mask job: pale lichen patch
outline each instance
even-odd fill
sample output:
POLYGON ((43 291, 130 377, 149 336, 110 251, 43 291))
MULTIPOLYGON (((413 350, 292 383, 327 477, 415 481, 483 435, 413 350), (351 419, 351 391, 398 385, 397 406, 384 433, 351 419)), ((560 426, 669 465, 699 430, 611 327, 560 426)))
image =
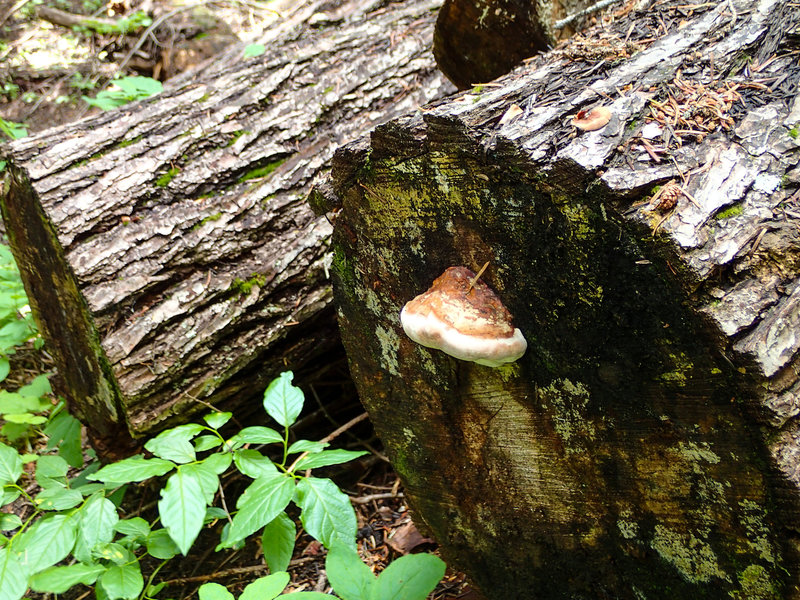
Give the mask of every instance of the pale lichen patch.
POLYGON ((595 440, 596 430, 594 422, 587 413, 590 397, 588 389, 580 382, 573 382, 567 379, 560 379, 541 389, 541 396, 544 407, 551 409, 551 418, 553 428, 563 442, 566 453, 571 454, 583 452, 587 442, 595 440))
POLYGON ((742 511, 741 522, 744 526, 747 533, 746 540, 751 549, 758 553, 762 559, 767 561, 772 564, 776 564, 776 558, 777 552, 770 540, 770 530, 768 526, 765 522, 765 512, 763 508, 751 500, 742 500, 738 503, 742 511))
POLYGON ((632 519, 633 515, 631 509, 626 509, 621 512, 617 522, 618 529, 623 538, 630 540, 639 536, 639 525, 632 519))
POLYGON ((399 337, 393 329, 388 329, 379 324, 376 329, 376 336, 380 345, 381 353, 381 366, 394 376, 399 375, 397 356, 397 350, 399 346, 399 337))
POLYGON ((667 562, 677 569, 686 580, 693 583, 705 583, 716 577, 730 582, 728 575, 719 567, 718 558, 707 541, 697 537, 693 533, 682 534, 659 524, 655 526, 651 547, 667 562))

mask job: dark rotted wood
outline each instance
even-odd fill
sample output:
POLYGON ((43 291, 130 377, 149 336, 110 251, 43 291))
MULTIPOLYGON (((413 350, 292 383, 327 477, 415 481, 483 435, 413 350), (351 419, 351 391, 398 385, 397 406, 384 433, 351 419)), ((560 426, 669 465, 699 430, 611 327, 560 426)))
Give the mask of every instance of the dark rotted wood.
POLYGON ((252 403, 277 371, 302 368, 339 347, 328 276, 330 223, 314 215, 304 199, 315 181, 324 173, 335 148, 378 124, 452 91, 452 87, 436 69, 430 49, 437 0, 410 1, 386 11, 373 2, 299 3, 283 22, 267 31, 263 56, 247 59, 236 45, 203 69, 174 79, 161 96, 14 142, 3 149, 3 217, 45 340, 62 376, 72 409, 92 430, 100 447, 108 448, 128 437, 145 435, 211 404, 252 403))
POLYGON ((797 528, 800 493, 800 233, 800 140, 800 69, 795 58, 800 7, 775 0, 737 0, 694 6, 690 15, 682 2, 654 2, 644 11, 535 59, 481 91, 463 93, 418 114, 391 121, 335 155, 331 183, 339 207, 333 237, 334 288, 341 331, 355 383, 415 508, 438 540, 449 563, 465 571, 490 599, 800 599, 797 528), (408 340, 399 324, 399 310, 448 267, 461 264, 476 271, 486 260, 492 263, 483 278, 499 295, 528 340, 528 353, 512 366, 495 369, 457 360, 408 340), (602 103, 613 116, 604 129, 578 134, 569 125, 573 114, 602 103), (657 191, 671 182, 684 188, 672 209, 657 191), (680 112, 660 124, 654 119, 672 106, 680 112))
POLYGON ((584 0, 445 0, 439 12, 435 28, 433 49, 437 64, 444 74, 460 89, 466 89, 475 84, 485 83, 505 74, 523 60, 545 50, 556 42, 556 34, 552 27, 554 20, 587 7, 591 3, 584 0))

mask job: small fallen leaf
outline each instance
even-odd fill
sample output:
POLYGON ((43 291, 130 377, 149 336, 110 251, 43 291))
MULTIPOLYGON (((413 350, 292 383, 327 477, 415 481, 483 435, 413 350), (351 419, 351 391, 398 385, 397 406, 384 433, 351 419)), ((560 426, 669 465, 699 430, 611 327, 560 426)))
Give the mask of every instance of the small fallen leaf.
POLYGON ((435 544, 433 539, 424 537, 417 529, 413 522, 410 521, 399 526, 387 540, 387 544, 394 550, 400 554, 405 555, 410 553, 423 544, 435 544))
POLYGON ((524 112, 518 105, 512 104, 506 111, 499 121, 499 125, 503 125, 513 120, 524 112))

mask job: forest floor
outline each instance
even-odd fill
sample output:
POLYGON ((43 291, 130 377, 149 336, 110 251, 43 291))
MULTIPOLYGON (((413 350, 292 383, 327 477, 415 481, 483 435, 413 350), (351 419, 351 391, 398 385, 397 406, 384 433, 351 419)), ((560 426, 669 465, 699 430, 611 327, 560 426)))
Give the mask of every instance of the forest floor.
MULTIPOLYGON (((141 76, 164 80, 198 63, 229 43, 253 43, 293 0, 201 2, 181 6, 165 0, 74 0, 0 0, 0 142, 66 123, 102 110, 85 101, 108 89, 115 77, 141 76), (152 24, 164 18, 161 26, 151 31, 144 25, 126 33, 126 27, 137 25, 137 11, 144 11, 152 24), (90 17, 97 22, 69 25, 69 17, 90 17), (67 26, 55 22, 67 20, 67 26)), ((333 475, 339 485, 351 496, 358 516, 360 554, 376 574, 395 558, 411 552, 436 551, 436 543, 419 532, 412 521, 398 477, 372 445, 373 455, 350 470, 333 475)), ((212 527, 203 532, 187 557, 172 559, 159 573, 158 580, 168 583, 161 596, 184 599, 194 597, 199 586, 210 581, 222 584, 237 595, 247 583, 268 572, 255 540, 236 551, 214 552, 220 533, 212 527)), ((329 590, 324 570, 325 550, 304 532, 298 539, 289 569, 292 579, 289 590, 329 590)), ((42 372, 53 372, 45 351, 18 352, 12 363, 12 374, 0 386, 12 390, 42 372)), ((478 600, 477 592, 471 591, 462 574, 449 571, 429 599, 456 598, 478 600)), ((153 483, 135 488, 126 502, 128 510, 144 515, 155 512, 159 489, 153 483)), ((78 600, 91 593, 79 585, 61 597, 78 600)), ((342 387, 342 394, 351 395, 343 405, 359 404, 351 384, 342 387)), ((369 438, 374 435, 366 422, 357 435, 369 438)), ((329 422, 317 432, 321 439, 334 428, 329 422)), ((32 440, 31 451, 44 442, 32 440)), ((346 367, 340 375, 349 382, 346 367)), ((329 416, 345 422, 334 413, 329 416)))

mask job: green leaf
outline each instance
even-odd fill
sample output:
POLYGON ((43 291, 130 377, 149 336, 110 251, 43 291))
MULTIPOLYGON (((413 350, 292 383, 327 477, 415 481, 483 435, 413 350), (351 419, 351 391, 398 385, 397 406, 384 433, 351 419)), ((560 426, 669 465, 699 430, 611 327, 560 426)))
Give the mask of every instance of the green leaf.
POLYGON ((267 413, 281 425, 287 427, 293 424, 301 412, 304 401, 303 391, 291 384, 294 374, 290 371, 281 373, 279 377, 272 381, 264 393, 264 407, 267 413))
POLYGON ((167 582, 160 582, 160 583, 148 586, 145 592, 146 597, 153 598, 158 595, 158 594, 167 584, 167 582))
POLYGON ((51 417, 50 421, 44 429, 44 433, 49 437, 47 448, 51 449, 57 447, 59 455, 67 461, 73 467, 80 468, 83 464, 83 459, 81 447, 81 424, 64 408, 51 417))
POLYGON ((210 523, 220 519, 227 519, 228 514, 225 510, 219 507, 207 506, 205 515, 204 520, 204 524, 210 523))
POLYGON ((202 461, 202 464, 209 468, 218 475, 224 473, 230 465, 232 461, 231 453, 227 452, 221 452, 210 455, 202 461))
POLYGON ((18 498, 22 493, 18 490, 9 487, 2 489, 2 494, 0 494, 0 506, 4 506, 12 502, 18 498))
POLYGON ((266 50, 265 45, 261 44, 248 44, 244 49, 244 57, 247 58, 259 56, 263 54, 266 50))
POLYGON ((204 416, 203 419, 210 427, 214 429, 218 429, 224 425, 230 420, 232 416, 232 412, 214 412, 204 416))
POLYGON ((285 572, 276 572, 264 577, 257 579, 245 587, 242 593, 239 597, 239 600, 272 600, 281 593, 289 582, 290 578, 289 574, 285 572))
POLYGON ((23 425, 39 425, 47 422, 47 418, 41 415, 34 415, 30 413, 23 413, 19 414, 8 414, 4 415, 5 422, 23 425))
POLYGON ((278 516, 264 527, 261 538, 264 558, 272 573, 286 570, 291 560, 295 543, 296 528, 294 522, 282 511, 278 516))
POLYGON ((133 517, 131 518, 117 521, 113 526, 113 530, 123 535, 127 535, 139 539, 145 539, 150 534, 151 530, 149 523, 144 519, 140 517, 133 517))
POLYGON ((224 544, 228 546, 247 537, 273 520, 283 511, 290 501, 294 493, 295 486, 292 478, 282 474, 263 475, 254 481, 243 493, 237 501, 238 512, 233 518, 228 538, 224 544))
POLYGON ((184 477, 192 477, 196 479, 200 486, 202 491, 204 501, 206 505, 211 505, 219 486, 219 479, 213 468, 213 463, 200 462, 202 463, 194 463, 182 466, 179 470, 181 471, 184 477))
POLYGON ((196 473, 180 469, 169 478, 158 503, 158 508, 162 523, 182 553, 186 555, 203 526, 206 504, 203 493, 202 485, 196 473))
POLYGON ((13 448, 0 442, 0 486, 15 483, 21 475, 23 471, 22 466, 22 460, 17 451, 13 448))
POLYGON ((109 600, 114 600, 118 599, 131 600, 136 599, 144 586, 144 581, 140 570, 139 563, 135 561, 125 565, 114 565, 109 568, 99 577, 98 582, 105 592, 109 600))
POLYGON ((239 449, 234 452, 234 461, 239 471, 251 478, 256 479, 263 476, 269 476, 278 474, 278 470, 273 461, 256 450, 244 449, 239 449))
POLYGON ((113 503, 104 496, 102 492, 98 492, 89 497, 79 511, 76 512, 75 517, 78 527, 78 535, 74 551, 75 558, 83 562, 91 562, 92 552, 96 545, 111 542, 114 536, 114 531, 119 519, 118 513, 113 503))
MULTIPOLYGON (((73 488, 81 493, 84 497, 89 496, 95 492, 102 491, 106 489, 105 485, 101 483, 88 483, 73 488)), ((74 480, 69 483, 74 486, 74 480)))
POLYGON ((68 463, 62 457, 53 455, 43 455, 38 458, 36 464, 36 478, 38 482, 43 478, 62 478, 66 477, 69 467, 68 463))
POLYGON ((136 559, 135 555, 128 549, 119 543, 98 543, 93 549, 92 556, 99 559, 112 562, 117 565, 122 566, 136 559))
POLYGON ((367 565, 363 563, 359 555, 353 547, 341 545, 335 545, 329 551, 325 561, 327 577, 337 595, 344 600, 370 600, 372 589, 376 583, 376 578, 367 565))
POLYGON ((34 574, 61 561, 71 552, 76 540, 76 526, 72 518, 63 514, 57 514, 44 517, 35 523, 31 528, 19 535, 14 546, 23 569, 29 574, 34 574))
POLYGON ((10 364, 9 359, 3 356, 0 356, 0 382, 2 382, 8 375, 10 371, 10 364))
POLYGON ((170 559, 180 552, 180 550, 165 529, 159 529, 154 531, 148 536, 146 544, 147 552, 152 556, 158 559, 165 560, 170 559))
POLYGON ((314 592, 302 591, 300 592, 294 592, 287 594, 283 594, 277 597, 280 598, 285 598, 289 600, 299 599, 308 600, 336 600, 336 596, 319 592, 314 592))
POLYGON ((4 437, 9 441, 13 442, 27 439, 32 433, 31 427, 29 425, 16 423, 6 422, 0 429, 0 436, 4 437))
POLYGON ((88 478, 106 483, 125 483, 143 481, 151 477, 164 475, 175 467, 174 463, 159 458, 147 459, 138 455, 105 466, 88 478))
POLYGON ((0 413, 5 414, 19 414, 29 412, 38 412, 42 410, 39 398, 22 395, 18 392, 9 392, 5 390, 0 390, 0 413))
POLYGON ((171 460, 177 463, 182 464, 194 461, 196 457, 195 452, 190 440, 203 430, 202 426, 198 424, 186 424, 164 431, 154 438, 148 441, 145 445, 146 449, 162 459, 171 460))
POLYGON ((7 531, 11 530, 16 529, 22 525, 22 520, 16 514, 10 513, 0 513, 0 531, 7 531))
POLYGON ((390 564, 379 576, 370 596, 370 600, 424 600, 435 587, 445 574, 446 566, 442 560, 432 554, 415 554, 401 557, 390 564))
MULTIPOLYGON (((52 389, 49 382, 47 374, 42 374, 33 379, 30 383, 18 389, 18 393, 24 396, 35 398, 39 398, 45 395, 52 393, 52 389)), ((49 409, 52 405, 48 401, 45 406, 49 409)))
POLYGON ((218 436, 210 434, 199 436, 194 439, 194 447, 196 452, 201 452, 220 446, 222 442, 218 436))
POLYGON ((311 454, 301 459, 298 463, 295 470, 303 470, 344 463, 369 453, 364 451, 351 451, 340 449, 326 450, 315 454, 311 454))
POLYGON ((206 583, 201 585, 198 591, 199 596, 199 600, 235 600, 234 596, 222 585, 215 583, 206 583))
POLYGON ((25 593, 27 589, 27 578, 20 563, 14 553, 7 546, 0 549, 0 600, 19 600, 25 593))
POLYGON ((355 513, 347 496, 330 480, 310 477, 299 480, 297 486, 297 503, 301 510, 301 520, 306 531, 316 539, 322 542, 326 548, 332 548, 335 544, 340 543, 354 548, 357 525, 355 513))
POLYGON ((34 591, 61 594, 78 584, 93 585, 98 576, 106 570, 106 566, 94 564, 94 565, 78 563, 73 565, 51 567, 33 576, 30 581, 30 586, 34 591))
POLYGON ((41 509, 51 511, 62 511, 79 505, 83 500, 83 496, 79 491, 61 487, 50 487, 41 491, 35 498, 36 505, 41 509))
POLYGON ((329 445, 327 442, 323 442, 306 440, 298 440, 289 446, 288 454, 300 453, 303 452, 316 453, 320 452, 329 445))
POLYGON ((229 439, 227 443, 231 448, 235 449, 247 443, 256 444, 283 443, 283 436, 273 429, 267 427, 257 426, 251 426, 243 429, 229 439))
POLYGON ((130 96, 137 99, 151 96, 162 92, 163 86, 161 82, 153 78, 140 76, 130 76, 114 80, 112 83, 130 96))

